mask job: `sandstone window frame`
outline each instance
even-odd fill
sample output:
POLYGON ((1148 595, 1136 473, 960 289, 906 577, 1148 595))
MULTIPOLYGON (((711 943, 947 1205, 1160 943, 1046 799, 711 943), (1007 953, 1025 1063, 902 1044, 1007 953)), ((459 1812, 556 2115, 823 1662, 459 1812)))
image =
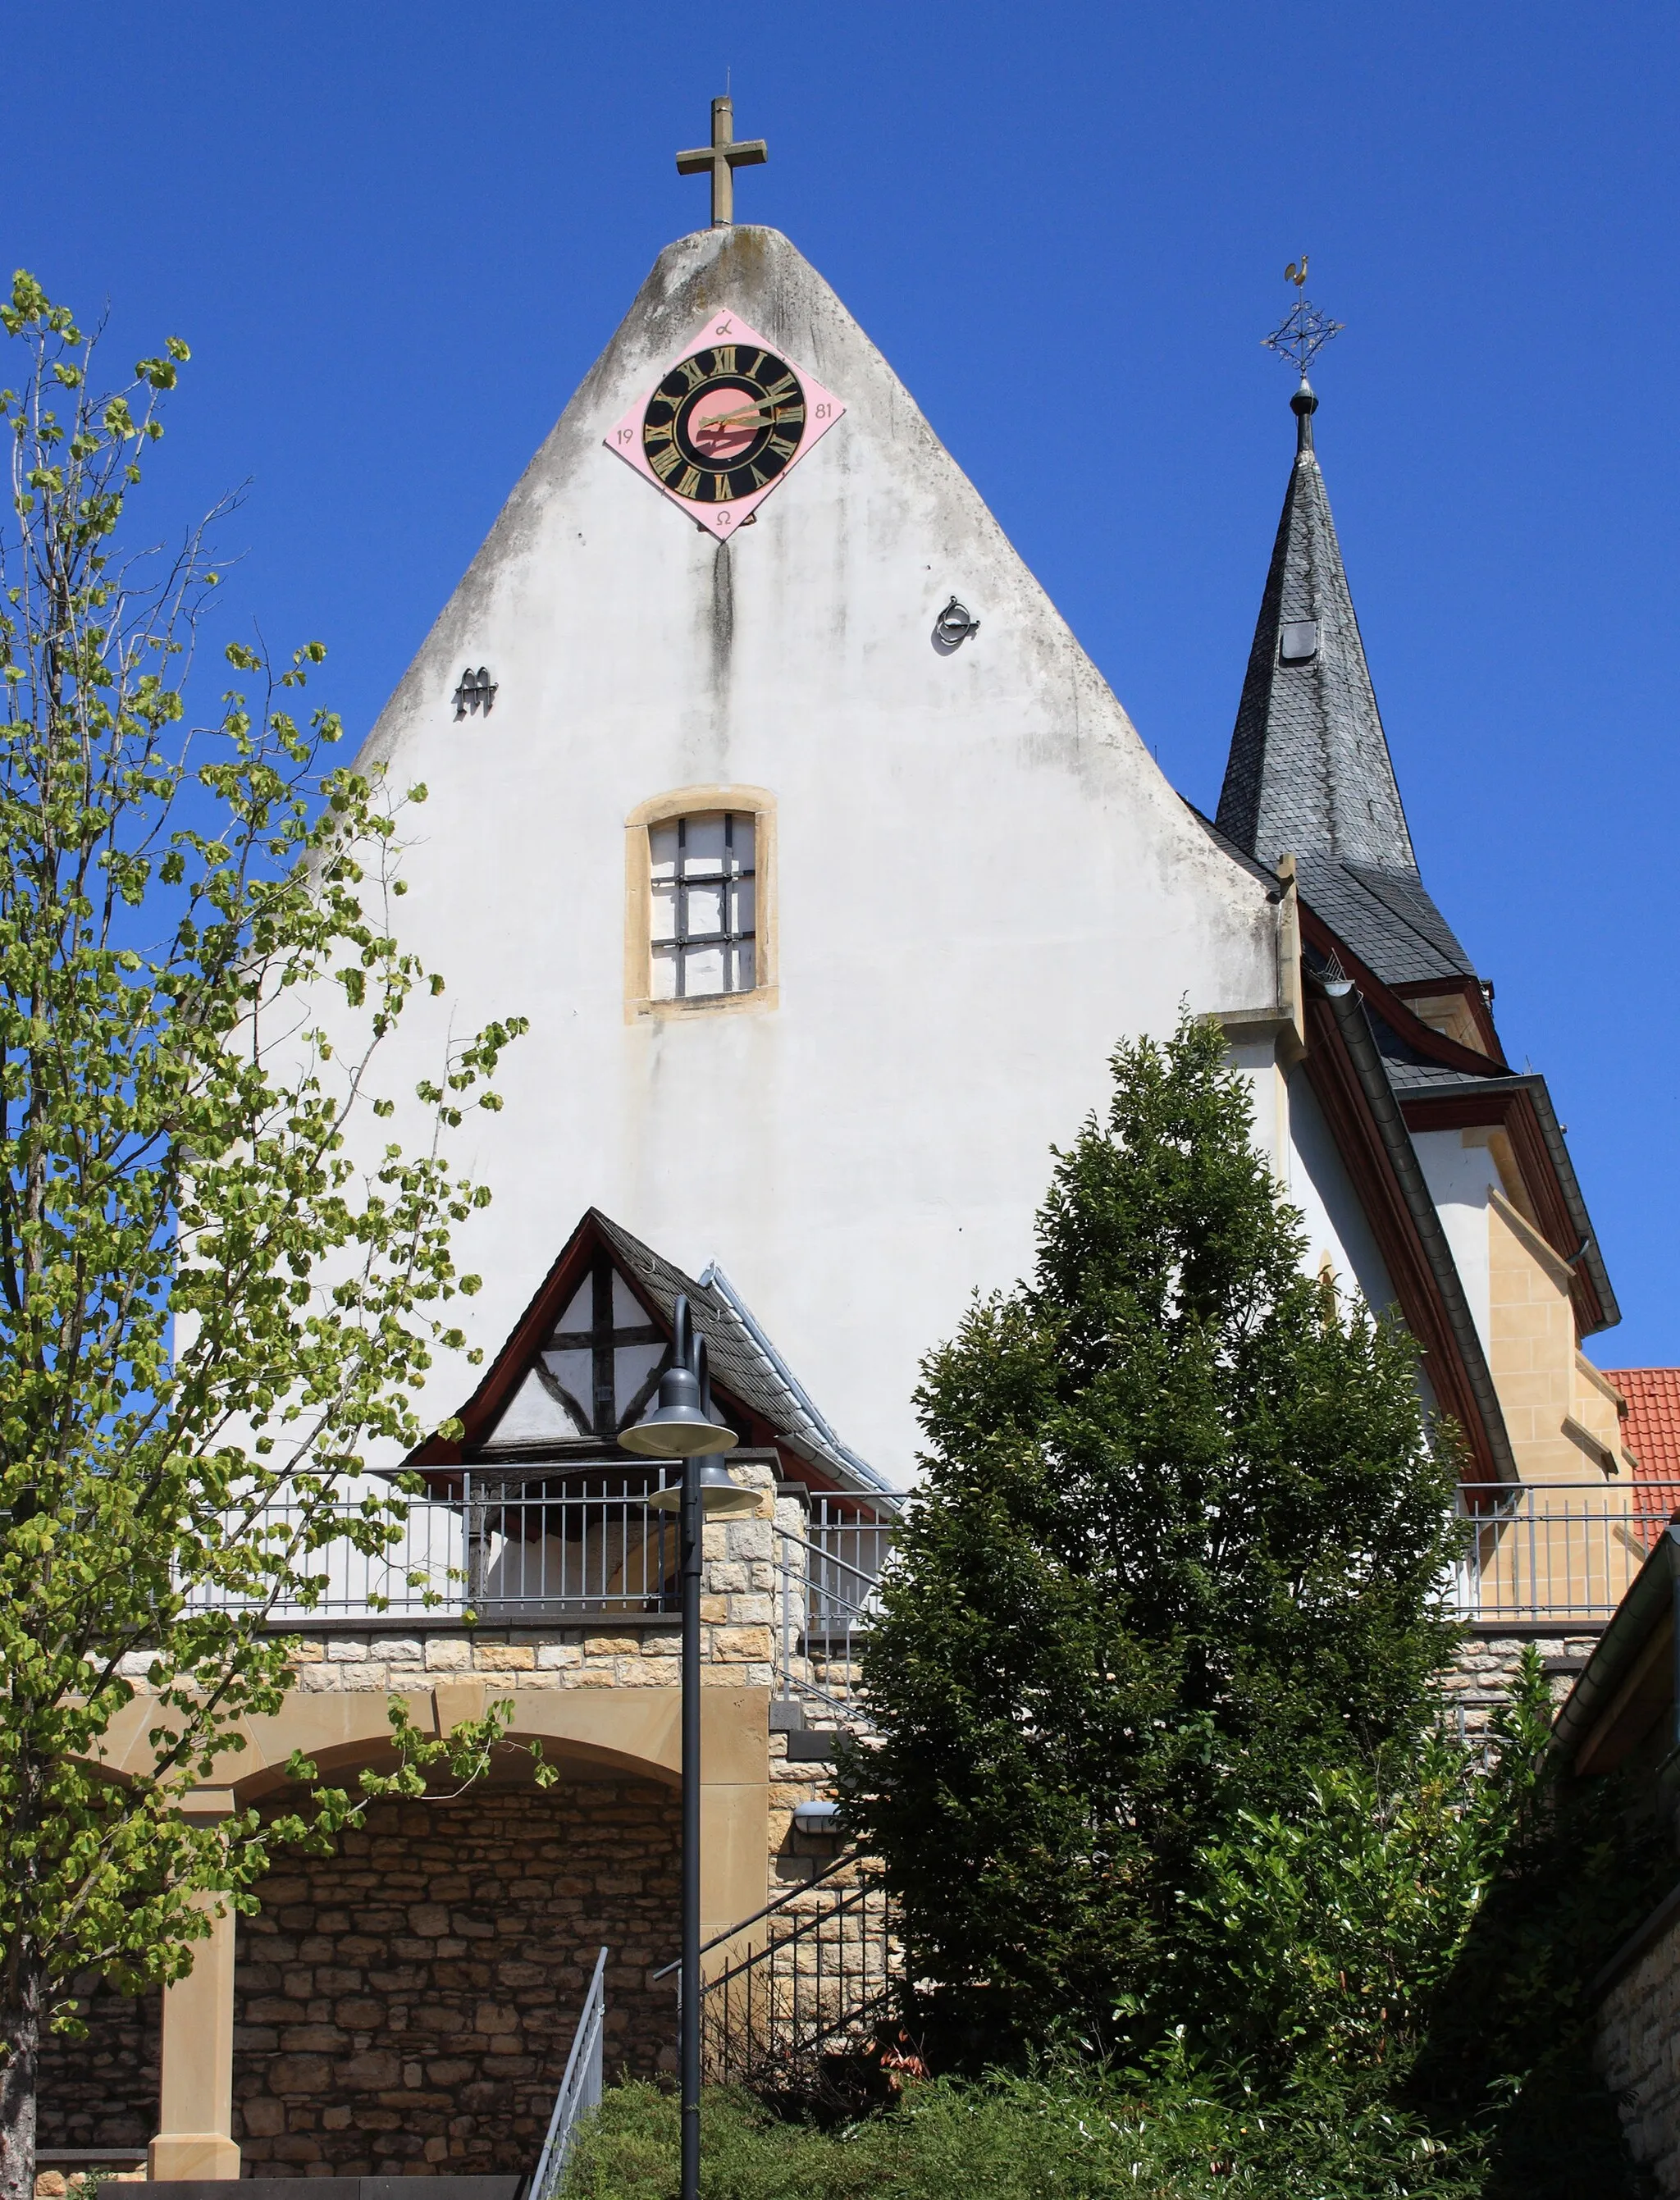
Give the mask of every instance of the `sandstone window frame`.
POLYGON ((776 798, 764 787, 737 784, 700 784, 670 790, 635 805, 625 820, 625 910, 624 989, 626 1021, 764 1012, 778 1005, 776 798), (653 973, 653 828, 686 816, 717 810, 750 816, 754 828, 754 984, 748 989, 676 998, 656 998, 653 973))

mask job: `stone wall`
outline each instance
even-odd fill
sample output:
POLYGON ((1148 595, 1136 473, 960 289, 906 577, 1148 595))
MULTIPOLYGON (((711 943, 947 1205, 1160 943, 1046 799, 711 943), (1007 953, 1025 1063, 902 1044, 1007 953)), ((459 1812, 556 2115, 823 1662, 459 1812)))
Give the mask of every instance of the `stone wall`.
POLYGON ((1560 1628, 1557 1635, 1535 1638, 1525 1635, 1466 1634, 1443 1685, 1450 1714, 1459 1720, 1464 1737, 1472 1742, 1486 1733, 1500 1704, 1504 1701, 1531 1639, 1547 1671, 1554 1705, 1560 1706, 1597 1643, 1599 1631, 1573 1635, 1560 1628))
POLYGON ((598 1947, 609 1946, 606 2068, 647 2074, 670 2065, 676 2010, 670 1982, 651 1986, 648 1975, 676 1955, 681 1806, 676 1792, 650 1782, 569 1779, 550 1790, 480 1791, 455 1801, 373 1805, 364 1831, 343 1835, 331 1858, 284 1858, 261 1887, 262 1914, 241 1924, 235 2047, 235 2128, 248 2175, 483 2174, 528 2171, 548 2119, 598 1947))
POLYGON ((1618 2098, 1628 2140, 1636 2159, 1651 2173, 1662 2196, 1680 2196, 1680 1902, 1671 1897, 1653 1921, 1660 1929, 1614 1982, 1600 2005, 1596 2062, 1605 2085, 1618 2098))
POLYGON ((44 2043, 40 2078, 38 2144, 50 2150, 145 2146, 158 2127, 161 1993, 156 1990, 138 1998, 121 1995, 91 1973, 73 1981, 88 2028, 81 2039, 55 2034, 44 2043))

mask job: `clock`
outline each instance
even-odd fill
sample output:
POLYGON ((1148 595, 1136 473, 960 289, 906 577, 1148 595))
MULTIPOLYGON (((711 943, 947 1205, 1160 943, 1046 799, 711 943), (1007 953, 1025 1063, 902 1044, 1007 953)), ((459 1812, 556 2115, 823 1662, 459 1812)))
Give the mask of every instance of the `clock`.
POLYGON ((780 480, 831 428, 846 408, 804 370, 737 316, 727 312, 713 316, 648 394, 639 399, 606 436, 607 446, 721 541, 743 525, 780 480))

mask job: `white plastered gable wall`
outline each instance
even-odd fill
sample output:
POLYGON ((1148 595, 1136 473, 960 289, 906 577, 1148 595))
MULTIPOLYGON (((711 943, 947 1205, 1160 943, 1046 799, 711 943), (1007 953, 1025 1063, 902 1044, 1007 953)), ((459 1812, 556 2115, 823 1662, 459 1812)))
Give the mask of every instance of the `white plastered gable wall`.
MULTIPOLYGON (((594 1204, 694 1273, 715 1255, 843 1438, 893 1481, 913 1472, 917 1360, 957 1324, 971 1291, 1006 1285, 1027 1269, 1051 1153, 1106 1096, 1108 1054, 1120 1038, 1171 1029, 1183 1001, 1202 1014, 1277 999, 1277 915, 1263 885, 1213 845, 1160 774, 1120 705, 884 360, 815 271, 774 231, 735 226, 673 243, 530 468, 364 747, 400 787, 424 780, 430 800, 409 817, 402 939, 450 982, 404 1029, 380 1081, 398 1095, 435 1070, 443 1037, 513 1013, 531 1020, 498 1078, 505 1112, 474 1118, 460 1151, 495 1199, 461 1235, 462 1260, 485 1279, 465 1314, 471 1342, 494 1354, 585 1208, 594 1204), (688 786, 764 787, 776 805, 776 1005, 636 1015, 625 1008, 625 820, 640 805, 688 786), (725 306, 748 320, 844 401, 846 417, 784 479, 749 530, 722 547, 604 447, 606 431, 725 306), (934 648, 933 621, 953 593, 981 620, 980 634, 952 653, 934 648), (493 713, 456 721, 451 698, 464 670, 484 664, 498 686, 493 713)), ((442 1418, 477 1379, 464 1365, 439 1365, 425 1406, 442 1418)))

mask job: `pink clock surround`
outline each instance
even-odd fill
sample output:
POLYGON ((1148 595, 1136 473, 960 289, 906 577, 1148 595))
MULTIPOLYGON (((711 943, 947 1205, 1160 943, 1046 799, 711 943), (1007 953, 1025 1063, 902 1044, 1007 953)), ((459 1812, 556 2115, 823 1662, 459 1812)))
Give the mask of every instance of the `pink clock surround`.
POLYGON ((731 312, 711 315, 693 340, 676 353, 652 386, 642 394, 604 437, 606 446, 663 494, 720 541, 733 535, 843 414, 846 407, 777 345, 731 312), (680 496, 659 477, 646 458, 642 433, 643 416, 659 383, 682 360, 720 343, 760 348, 784 360, 799 382, 805 406, 805 426, 797 452, 774 479, 748 495, 723 505, 680 496))

